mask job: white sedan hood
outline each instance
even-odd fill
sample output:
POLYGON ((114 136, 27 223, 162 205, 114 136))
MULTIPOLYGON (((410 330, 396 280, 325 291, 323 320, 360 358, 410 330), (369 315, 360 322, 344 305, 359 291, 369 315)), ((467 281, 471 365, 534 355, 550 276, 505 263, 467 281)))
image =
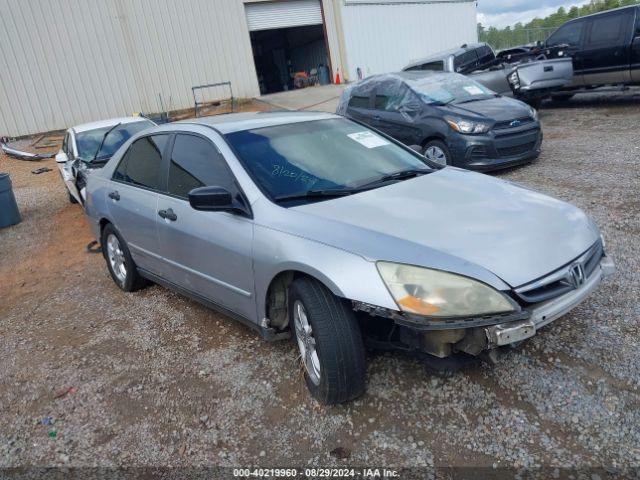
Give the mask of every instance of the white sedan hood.
POLYGON ((452 168, 447 168, 437 172, 351 196, 294 207, 299 212, 358 227, 434 249, 480 266, 492 272, 513 288, 541 277, 570 262, 589 248, 600 237, 597 227, 581 210, 569 204, 550 197, 489 176, 452 168))

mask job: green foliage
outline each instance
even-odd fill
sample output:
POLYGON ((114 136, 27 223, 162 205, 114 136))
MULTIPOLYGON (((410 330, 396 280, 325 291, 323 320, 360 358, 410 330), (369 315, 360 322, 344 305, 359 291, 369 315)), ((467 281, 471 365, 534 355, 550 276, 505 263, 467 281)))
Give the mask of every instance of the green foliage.
POLYGON ((478 37, 480 42, 486 42, 497 50, 538 41, 543 41, 558 27, 568 20, 611 9, 640 3, 640 0, 593 0, 579 7, 573 6, 567 11, 564 7, 560 7, 556 12, 542 19, 536 18, 525 24, 518 22, 512 27, 508 26, 502 29, 491 27, 487 28, 478 22, 478 37))

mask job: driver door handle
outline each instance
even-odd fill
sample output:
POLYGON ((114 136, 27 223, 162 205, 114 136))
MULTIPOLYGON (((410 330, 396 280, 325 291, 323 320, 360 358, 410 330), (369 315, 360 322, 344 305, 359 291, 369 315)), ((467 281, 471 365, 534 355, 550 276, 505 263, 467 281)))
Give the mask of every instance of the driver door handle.
POLYGON ((113 191, 108 194, 108 197, 112 199, 113 200, 118 201, 120 200, 120 196, 118 191, 113 191))
POLYGON ((372 118, 372 119, 376 121, 380 121, 381 119, 381 117, 377 115, 373 115, 372 118))
POLYGON ((158 215, 162 218, 171 221, 175 221, 177 220, 177 216, 171 208, 164 210, 160 210, 158 211, 158 215))

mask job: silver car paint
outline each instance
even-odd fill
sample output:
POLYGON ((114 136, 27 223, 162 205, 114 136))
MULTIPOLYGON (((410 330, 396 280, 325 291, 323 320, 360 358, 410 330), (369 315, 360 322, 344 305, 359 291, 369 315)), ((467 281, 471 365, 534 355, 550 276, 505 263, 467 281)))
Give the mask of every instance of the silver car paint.
MULTIPOLYGON (((450 271, 475 278, 501 290, 531 281, 574 259, 600 237, 597 228, 581 210, 568 204, 491 177, 452 168, 356 195, 287 209, 270 202, 253 182, 231 150, 217 132, 207 126, 194 123, 177 123, 156 127, 153 132, 190 130, 206 136, 219 147, 251 205, 254 219, 233 218, 229 213, 198 212, 182 205, 175 227, 188 221, 194 230, 187 233, 197 239, 192 251, 164 252, 164 256, 173 256, 180 270, 198 272, 182 278, 186 285, 207 292, 212 300, 226 305, 257 324, 264 318, 268 287, 278 272, 298 270, 315 276, 337 295, 357 301, 392 309, 397 307, 377 272, 375 262, 379 260, 402 262, 450 271), (207 241, 210 227, 200 224, 214 220, 223 226, 211 246, 207 241), (213 268, 214 262, 201 262, 206 255, 228 264, 220 271, 213 268), (211 251, 229 256, 228 262, 211 251), (195 278, 205 280, 197 285, 195 278)), ((111 215, 109 192, 123 187, 110 179, 115 167, 130 144, 145 132, 130 139, 103 168, 89 179, 87 209, 94 235, 99 238, 101 220, 112 220, 127 241, 145 242, 142 236, 154 237, 151 216, 142 215, 150 224, 130 231, 111 215)), ((197 121, 209 122, 223 133, 238 130, 238 120, 255 127, 337 117, 334 114, 308 113, 234 115, 197 121)), ((136 263, 145 258, 141 251, 131 251, 136 263)), ((153 212, 157 230, 165 222, 153 212)), ((158 248, 156 256, 160 266, 163 262, 160 247, 151 247, 158 248)), ((170 249, 171 237, 167 235, 165 247, 170 249)), ((158 195, 160 203, 165 195, 158 195)))

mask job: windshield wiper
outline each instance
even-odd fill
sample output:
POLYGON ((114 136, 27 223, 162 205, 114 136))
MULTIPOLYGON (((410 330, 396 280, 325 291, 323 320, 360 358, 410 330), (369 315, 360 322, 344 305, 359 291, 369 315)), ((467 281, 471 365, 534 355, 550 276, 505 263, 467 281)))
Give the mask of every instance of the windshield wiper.
POLYGON ((458 102, 456 102, 456 105, 473 102, 478 101, 480 101, 488 99, 487 97, 484 97, 480 98, 472 98, 458 102))
POLYGON ((278 196, 273 199, 278 202, 293 200, 304 199, 340 197, 349 195, 361 191, 361 188, 353 189, 344 188, 346 189, 310 190, 305 192, 295 194, 278 196))
POLYGON ((93 162, 97 159, 98 155, 102 149, 105 141, 108 135, 116 128, 121 125, 121 122, 119 122, 116 124, 108 130, 104 134, 100 144, 91 162, 93 162))
POLYGON ((373 187, 390 181, 399 180, 403 180, 416 177, 417 176, 429 173, 431 172, 431 170, 425 169, 407 169, 385 175, 365 184, 360 186, 359 189, 368 189, 373 187))

